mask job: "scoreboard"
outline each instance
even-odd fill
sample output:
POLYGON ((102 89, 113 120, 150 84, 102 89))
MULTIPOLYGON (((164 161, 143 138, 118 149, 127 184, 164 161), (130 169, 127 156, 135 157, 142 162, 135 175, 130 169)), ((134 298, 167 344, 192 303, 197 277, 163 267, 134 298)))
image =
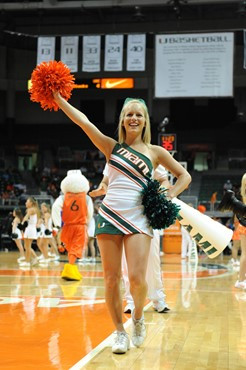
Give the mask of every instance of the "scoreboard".
MULTIPOLYGON (((73 89, 133 89, 134 87, 134 78, 99 78, 85 79, 77 78, 74 85, 73 89)), ((28 89, 32 88, 31 87, 31 80, 28 80, 28 89)))
POLYGON ((168 133, 160 133, 158 137, 159 145, 161 146, 167 150, 171 152, 172 151, 176 151, 177 143, 177 141, 176 134, 168 133))

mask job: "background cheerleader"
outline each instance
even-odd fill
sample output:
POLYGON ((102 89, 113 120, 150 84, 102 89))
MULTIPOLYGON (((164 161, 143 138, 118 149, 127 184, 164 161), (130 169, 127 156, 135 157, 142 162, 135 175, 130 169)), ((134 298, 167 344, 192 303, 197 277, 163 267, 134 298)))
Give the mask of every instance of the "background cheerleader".
POLYGON ((25 261, 19 264, 23 267, 27 267, 27 268, 31 266, 31 253, 35 256, 33 260, 32 259, 32 264, 38 263, 37 256, 32 248, 31 248, 33 240, 37 240, 37 222, 40 217, 40 212, 39 207, 37 202, 34 198, 30 197, 26 200, 26 213, 24 217, 22 222, 22 226, 25 230, 24 231, 24 237, 25 257, 25 261))
POLYGON ((12 238, 14 241, 16 245, 19 250, 20 254, 20 256, 17 260, 18 263, 20 263, 24 261, 25 259, 25 255, 23 245, 22 239, 23 241, 23 235, 22 231, 18 228, 18 224, 20 224, 21 223, 23 219, 23 215, 21 209, 19 208, 15 208, 13 211, 13 216, 14 218, 12 224, 12 238))
MULTIPOLYGON (((237 288, 246 289, 246 226, 244 226, 240 223, 238 227, 238 232, 240 236, 241 247, 240 268, 239 273, 239 277, 235 284, 236 289, 237 288)), ((242 178, 241 183, 241 193, 242 201, 245 205, 246 203, 246 173, 245 173, 242 178)))
POLYGON ((51 240, 53 236, 52 233, 52 226, 51 211, 49 205, 45 203, 41 203, 41 210, 42 218, 43 222, 41 226, 41 242, 40 246, 42 251, 43 258, 39 259, 39 264, 46 265, 50 262, 49 256, 48 253, 48 247, 51 240))

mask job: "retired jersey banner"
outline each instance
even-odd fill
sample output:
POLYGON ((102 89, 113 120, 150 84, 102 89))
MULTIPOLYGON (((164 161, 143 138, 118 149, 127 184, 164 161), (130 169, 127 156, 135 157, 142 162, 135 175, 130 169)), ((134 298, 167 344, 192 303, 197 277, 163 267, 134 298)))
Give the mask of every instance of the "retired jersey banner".
POLYGON ((105 40, 105 57, 104 70, 107 71, 122 71, 123 67, 123 35, 106 35, 105 40))
POLYGON ((61 61, 65 64, 67 65, 71 72, 77 72, 78 70, 78 45, 79 37, 77 36, 62 36, 61 39, 61 61))
POLYGON ((134 34, 132 35, 128 35, 127 44, 127 71, 143 71, 145 70, 146 50, 146 35, 144 34, 134 34))
POLYGON ((234 42, 234 33, 230 32, 224 33, 220 32, 216 33, 169 34, 156 35, 155 52, 155 97, 159 98, 180 97, 229 97, 233 96, 233 64, 234 42))
POLYGON ((37 65, 43 62, 47 62, 55 59, 55 37, 40 37, 42 36, 38 37, 37 59, 37 65))
POLYGON ((101 68, 100 64, 101 48, 101 36, 99 35, 94 35, 90 36, 83 36, 83 50, 82 67, 82 71, 87 72, 99 72, 101 68))

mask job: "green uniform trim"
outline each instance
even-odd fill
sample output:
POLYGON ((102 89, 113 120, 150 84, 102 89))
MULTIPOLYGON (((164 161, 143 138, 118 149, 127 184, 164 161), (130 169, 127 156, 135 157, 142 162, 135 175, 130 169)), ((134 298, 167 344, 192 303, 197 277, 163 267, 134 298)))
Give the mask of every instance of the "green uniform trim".
POLYGON ((111 165, 117 168, 128 175, 130 177, 135 181, 143 188, 147 187, 147 185, 131 172, 122 165, 121 164, 117 162, 112 159, 109 161, 110 165, 111 165))
MULTIPOLYGON (((153 168, 153 166, 151 160, 145 155, 135 150, 129 146, 125 143, 120 144, 118 143, 117 143, 114 148, 112 152, 112 155, 115 155, 119 157, 120 158, 124 158, 124 160, 136 170, 140 173, 139 174, 144 176, 145 177, 150 178, 152 174, 153 168), (116 152, 123 148, 124 148, 129 152, 136 156, 140 159, 146 164, 148 168, 148 172, 147 175, 143 175, 141 170, 138 166, 123 155, 121 154, 123 153, 118 153, 116 152)), ((109 161, 110 164, 111 160, 111 158, 109 161)))
POLYGON ((122 231, 118 229, 108 221, 99 214, 98 215, 96 221, 95 235, 103 234, 120 235, 125 235, 122 231))
POLYGON ((108 216, 112 218, 126 229, 131 233, 140 233, 140 231, 126 221, 124 220, 119 216, 112 211, 106 206, 102 202, 101 208, 108 216))

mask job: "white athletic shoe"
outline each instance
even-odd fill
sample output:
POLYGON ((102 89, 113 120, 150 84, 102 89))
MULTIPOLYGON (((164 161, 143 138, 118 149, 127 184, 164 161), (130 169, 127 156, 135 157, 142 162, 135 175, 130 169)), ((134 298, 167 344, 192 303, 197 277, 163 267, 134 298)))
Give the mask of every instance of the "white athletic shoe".
POLYGON ((78 264, 86 264, 86 259, 84 258, 79 259, 77 260, 78 264))
POLYGON ((170 311, 170 309, 164 300, 159 300, 161 301, 157 301, 153 302, 153 306, 154 310, 158 312, 159 313, 165 313, 169 311, 170 311))
POLYGON ((112 352, 118 354, 123 354, 127 352, 128 349, 129 351, 130 346, 130 342, 128 334, 125 332, 118 332, 117 330, 116 335, 116 337, 112 346, 112 352))
POLYGON ((141 319, 137 320, 134 318, 135 310, 135 308, 132 313, 133 330, 132 337, 132 341, 134 345, 134 346, 139 347, 143 342, 146 336, 146 329, 144 323, 144 315, 142 315, 141 319))
POLYGON ((25 257, 19 257, 17 260, 18 263, 20 263, 24 261, 25 261, 25 257))
POLYGON ((39 262, 38 258, 36 257, 34 257, 31 261, 31 265, 33 266, 38 264, 39 262))
POLYGON ((51 261, 56 261, 60 259, 60 256, 55 254, 53 255, 49 255, 50 262, 51 261))
POLYGON ((30 268, 31 267, 31 263, 29 262, 24 261, 18 264, 20 265, 18 266, 23 267, 30 268))
POLYGON ((246 289, 246 281, 241 281, 237 280, 235 284, 235 287, 241 289, 246 289))
POLYGON ((43 266, 47 266, 50 261, 50 260, 48 257, 47 259, 43 259, 38 262, 39 264, 39 265, 43 266))
POLYGON ((125 306, 124 311, 124 313, 129 313, 129 314, 133 311, 134 307, 134 304, 133 303, 129 303, 125 306))
POLYGON ((234 260, 232 257, 231 260, 229 262, 234 266, 240 266, 240 261, 238 260, 234 260))

